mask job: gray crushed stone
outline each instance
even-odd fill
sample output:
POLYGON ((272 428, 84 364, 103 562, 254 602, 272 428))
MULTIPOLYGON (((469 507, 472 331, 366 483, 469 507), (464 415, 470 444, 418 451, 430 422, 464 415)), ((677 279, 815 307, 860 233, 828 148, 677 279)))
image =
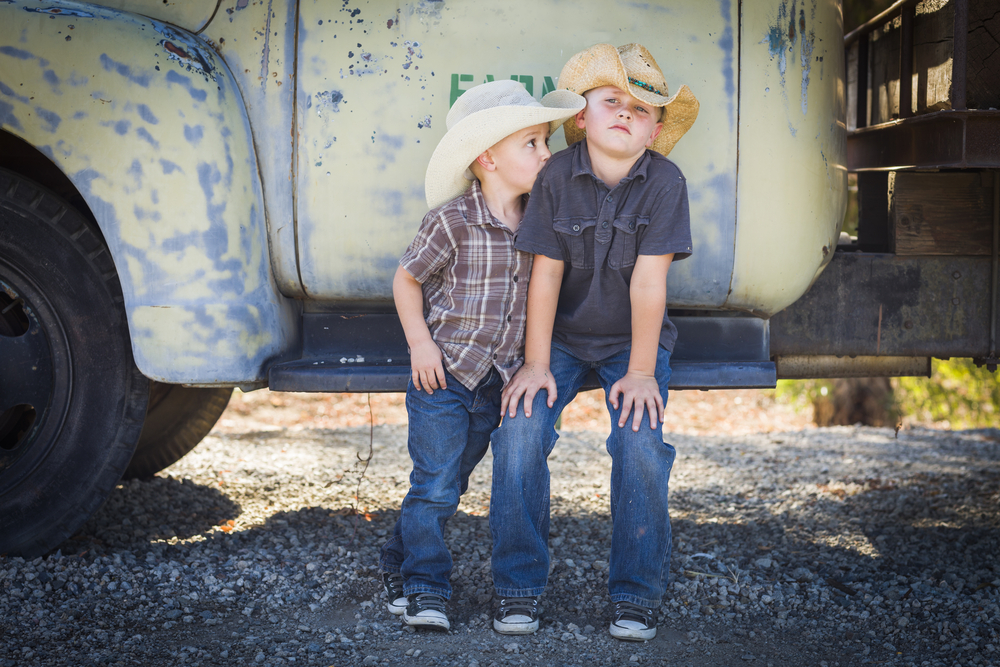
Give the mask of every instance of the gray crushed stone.
POLYGON ((0 556, 0 667, 44 665, 421 665, 479 667, 506 665, 821 665, 1000 665, 1000 430, 952 432, 841 427, 735 437, 668 436, 679 452, 671 482, 674 546, 669 593, 660 611, 658 636, 648 643, 623 643, 609 637, 606 581, 609 538, 608 475, 610 464, 600 431, 564 432, 550 462, 553 475, 552 567, 539 634, 510 638, 493 633, 488 510, 490 458, 480 466, 447 533, 455 560, 450 632, 413 631, 388 614, 377 576, 377 552, 396 519, 408 482, 405 427, 383 425, 374 429, 374 456, 362 480, 360 458, 368 454, 369 428, 334 430, 291 429, 210 435, 192 454, 151 480, 122 483, 99 513, 55 554, 32 560, 0 556))

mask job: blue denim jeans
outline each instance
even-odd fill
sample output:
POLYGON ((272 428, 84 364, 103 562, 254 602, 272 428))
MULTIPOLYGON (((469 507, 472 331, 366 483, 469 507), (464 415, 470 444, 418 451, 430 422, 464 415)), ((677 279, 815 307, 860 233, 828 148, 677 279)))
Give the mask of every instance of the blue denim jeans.
POLYGON ((451 599, 450 576, 453 562, 444 539, 444 528, 447 521, 456 511, 460 497, 467 489, 469 476, 488 449, 491 434, 500 422, 501 375, 494 370, 471 392, 446 371, 447 389, 438 389, 432 394, 416 390, 411 380, 406 395, 408 419, 408 450, 414 466, 410 476, 410 488, 402 503, 401 513, 391 537, 381 549, 380 565, 384 572, 401 572, 404 578, 404 592, 407 596, 418 593, 434 593, 451 599))
MULTIPOLYGON (((630 348, 599 362, 585 362, 554 346, 551 353, 550 367, 559 392, 553 408, 547 407, 547 391, 538 392, 533 402, 531 418, 526 418, 520 405, 515 418, 505 415, 492 440, 494 460, 490 520, 493 538, 492 573, 498 597, 541 596, 546 584, 549 567, 548 535, 549 531, 550 481, 547 459, 558 437, 554 424, 565 406, 575 397, 587 373, 594 368, 605 392, 627 372, 630 348)), ((612 601, 626 601, 652 608, 659 607, 667 585, 671 547, 671 532, 667 500, 669 475, 676 455, 672 446, 663 442, 662 424, 651 430, 647 413, 638 432, 633 432, 631 415, 623 428, 617 427, 622 400, 617 411, 607 402, 612 427, 606 445, 612 458, 610 507, 613 528, 609 566, 609 590, 612 601)), ((670 353, 661 348, 657 355, 656 378, 666 405, 670 353)))

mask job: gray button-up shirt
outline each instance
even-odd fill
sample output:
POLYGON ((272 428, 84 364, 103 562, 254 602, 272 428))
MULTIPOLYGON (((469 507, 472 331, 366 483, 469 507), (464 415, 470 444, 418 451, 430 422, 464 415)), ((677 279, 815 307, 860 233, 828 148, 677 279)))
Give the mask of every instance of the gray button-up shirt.
POLYGON ((506 384, 523 363, 527 291, 533 255, 515 250, 515 234, 491 215, 477 180, 466 193, 431 211, 426 215, 415 238, 400 261, 400 265, 422 285, 425 319, 433 339, 442 350, 444 367, 471 391, 486 377, 492 367, 496 367, 506 384))
MULTIPOLYGON (((674 255, 674 262, 690 256, 692 249, 686 180, 675 164, 663 156, 648 149, 624 179, 610 189, 594 175, 584 139, 552 157, 542 170, 534 186, 516 242, 516 249, 565 261, 552 341, 581 359, 591 361, 604 359, 625 349, 631 342, 630 278, 638 255, 674 255)), ((665 313, 659 344, 672 352, 678 332, 665 313)))

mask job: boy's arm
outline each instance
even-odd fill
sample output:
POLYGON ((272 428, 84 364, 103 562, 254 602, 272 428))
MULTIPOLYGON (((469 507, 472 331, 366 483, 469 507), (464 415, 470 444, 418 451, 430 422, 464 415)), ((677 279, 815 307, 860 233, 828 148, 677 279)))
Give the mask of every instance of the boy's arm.
POLYGON ((552 407, 557 395, 556 384, 549 369, 552 333, 565 262, 542 255, 535 255, 528 291, 525 352, 525 362, 502 392, 501 415, 510 407, 510 417, 516 416, 518 402, 524 396, 524 416, 530 418, 533 399, 539 390, 546 389, 548 393, 548 406, 552 407))
POLYGON ((417 390, 426 390, 429 394, 433 394, 433 389, 446 388, 441 350, 432 338, 424 318, 423 309, 423 297, 421 284, 401 266, 397 268, 393 283, 393 293, 396 309, 399 316, 410 352, 412 381, 417 390))
POLYGON ((611 387, 609 400, 617 410, 620 394, 623 399, 618 426, 624 427, 630 413, 634 410, 632 430, 637 432, 640 427, 645 409, 649 411, 650 428, 656 428, 655 415, 661 423, 664 415, 664 405, 655 374, 657 355, 666 304, 666 278, 674 254, 661 255, 640 255, 637 259, 630 283, 632 345, 627 373, 611 387))

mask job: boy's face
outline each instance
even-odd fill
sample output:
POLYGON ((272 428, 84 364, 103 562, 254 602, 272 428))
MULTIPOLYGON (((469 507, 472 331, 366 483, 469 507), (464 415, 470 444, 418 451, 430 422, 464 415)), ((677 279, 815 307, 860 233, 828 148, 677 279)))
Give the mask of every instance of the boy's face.
POLYGON ((520 194, 529 193, 540 170, 551 155, 547 145, 548 137, 548 124, 544 123, 524 129, 507 136, 488 150, 495 166, 494 174, 520 194))
POLYGON ((586 92, 587 105, 575 118, 577 127, 585 130, 589 148, 596 149, 610 157, 619 158, 635 158, 651 145, 663 127, 659 120, 660 108, 649 105, 633 97, 629 93, 614 86, 603 86, 586 92))

